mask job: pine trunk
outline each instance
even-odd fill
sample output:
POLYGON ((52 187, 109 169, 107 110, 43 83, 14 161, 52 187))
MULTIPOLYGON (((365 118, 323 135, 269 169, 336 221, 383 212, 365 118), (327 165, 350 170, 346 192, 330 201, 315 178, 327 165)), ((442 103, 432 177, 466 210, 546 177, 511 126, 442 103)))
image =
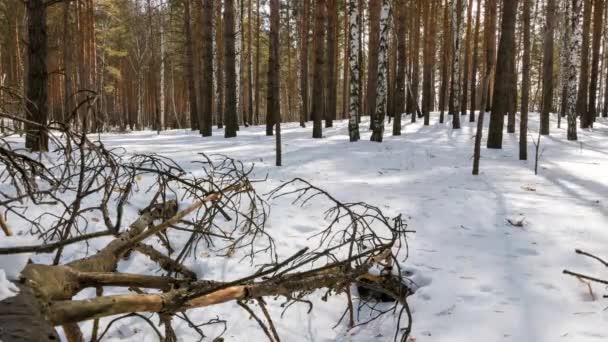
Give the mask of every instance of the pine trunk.
POLYGON ((237 118, 237 98, 236 75, 235 39, 235 31, 234 0, 224 0, 224 38, 225 68, 224 72, 225 78, 225 110, 224 115, 225 131, 224 138, 236 137, 238 125, 237 118))
POLYGON ((547 0, 546 15, 546 20, 543 45, 543 80, 542 84, 543 94, 542 99, 543 97, 540 119, 540 134, 547 135, 550 133, 550 113, 552 108, 553 98, 553 91, 554 87, 553 83, 554 41, 555 15, 556 10, 555 5, 555 0, 547 0))
POLYGON ((531 56, 530 45, 530 0, 523 0, 523 45, 522 78, 522 94, 521 107, 520 130, 519 153, 519 160, 527 160, 527 139, 528 117, 529 92, 530 90, 530 60, 531 56))
POLYGON ((313 128, 313 138, 322 138, 322 120, 324 111, 323 100, 323 87, 324 57, 325 53, 324 49, 326 12, 326 0, 315 0, 315 10, 314 41, 314 64, 312 104, 313 128))
POLYGON ((492 113, 491 113, 487 147, 498 149, 502 148, 504 120, 504 115, 510 110, 509 105, 510 103, 512 75, 514 73, 512 60, 515 47, 515 27, 517 8, 517 0, 504 0, 503 5, 501 29, 501 36, 498 51, 498 55, 495 80, 495 85, 493 95, 492 113))

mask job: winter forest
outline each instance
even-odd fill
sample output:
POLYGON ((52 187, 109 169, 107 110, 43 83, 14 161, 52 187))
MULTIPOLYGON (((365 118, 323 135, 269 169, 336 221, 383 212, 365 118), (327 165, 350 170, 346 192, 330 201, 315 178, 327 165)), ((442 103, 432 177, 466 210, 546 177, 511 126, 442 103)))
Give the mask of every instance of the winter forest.
POLYGON ((333 341, 468 342, 472 341, 593 342, 608 338, 608 0, 0 0, 0 342, 201 341, 333 341))

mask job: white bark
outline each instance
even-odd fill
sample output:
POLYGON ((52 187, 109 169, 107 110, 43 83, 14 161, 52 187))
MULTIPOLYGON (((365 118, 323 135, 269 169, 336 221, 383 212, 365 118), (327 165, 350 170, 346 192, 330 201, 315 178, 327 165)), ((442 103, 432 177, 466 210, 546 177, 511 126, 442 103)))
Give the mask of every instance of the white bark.
POLYGON ((384 120, 386 111, 388 82, 387 78, 388 60, 388 44, 390 25, 390 19, 391 9, 389 0, 382 0, 382 4, 380 18, 380 34, 378 60, 378 73, 376 93, 376 105, 373 129, 373 133, 371 137, 371 141, 382 142, 384 130, 384 120))
POLYGON ((359 22, 360 13, 357 4, 357 0, 349 0, 348 8, 349 24, 349 70, 350 74, 349 85, 349 131, 350 141, 358 141, 360 137, 358 121, 358 112, 360 108, 360 97, 359 80, 360 76, 359 53, 360 48, 359 43, 360 39, 359 22))
POLYGON ((569 51, 566 61, 566 113, 568 120, 568 125, 567 136, 568 140, 577 140, 576 119, 576 107, 578 79, 578 72, 581 62, 582 34, 582 0, 572 0, 571 4, 570 15, 568 21, 569 38, 567 47, 569 51))

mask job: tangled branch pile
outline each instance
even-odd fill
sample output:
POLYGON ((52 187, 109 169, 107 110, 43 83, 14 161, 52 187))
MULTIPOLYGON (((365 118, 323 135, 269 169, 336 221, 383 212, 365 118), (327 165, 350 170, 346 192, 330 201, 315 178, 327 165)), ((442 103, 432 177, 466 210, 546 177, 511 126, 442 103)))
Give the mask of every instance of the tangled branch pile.
MULTIPOLYGON (((94 319, 91 341, 100 341, 116 320, 136 316, 149 321, 141 312, 156 313, 165 330, 163 334, 150 324, 162 341, 177 340, 171 321, 176 318, 185 320, 201 337, 205 336, 200 325, 190 321, 186 312, 234 300, 255 319, 271 341, 279 341, 279 336, 266 306, 267 300, 282 297, 286 309, 294 303, 314 304, 306 298, 317 289, 325 289, 326 294, 346 294, 345 315, 350 327, 367 322, 357 322, 356 313, 364 308, 371 309, 373 320, 388 313, 407 317, 405 328, 396 327, 395 338, 405 341, 411 329, 411 317, 406 300, 411 291, 397 257, 406 246, 406 226, 399 217, 390 219, 378 208, 365 203, 345 203, 302 179, 294 179, 273 190, 264 197, 256 192, 256 181, 250 178, 254 169, 226 156, 201 154, 190 171, 168 158, 156 155, 128 155, 124 151, 107 149, 103 144, 57 123, 46 126, 51 138, 50 153, 32 154, 22 147, 15 131, 6 131, 0 139, 0 191, 1 225, 9 235, 13 226, 39 239, 40 244, 0 248, 1 257, 23 253, 33 253, 46 263, 28 263, 15 282, 20 289, 19 295, 0 301, 0 341, 38 341, 59 339, 54 327, 62 326, 69 341, 83 341, 83 336, 78 323, 94 319), (324 223, 310 239, 311 246, 283 258, 278 255, 274 240, 265 225, 270 211, 268 201, 289 196, 297 206, 313 202, 327 204, 324 223), (229 257, 236 254, 257 264, 249 274, 230 281, 203 279, 188 266, 195 264, 202 250, 229 257), (133 257, 133 253, 148 256, 162 271, 162 275, 137 274, 118 271, 121 261, 133 257), (139 216, 125 229, 125 209, 128 205, 140 207, 139 216), (85 299, 72 299, 85 288, 97 288, 97 296, 85 299), (388 309, 376 309, 378 301, 388 296, 395 303, 388 309), (119 315, 103 330, 99 328, 99 318, 119 315), (122 287, 123 292, 104 295, 104 287, 122 287), (256 303, 261 309, 262 317, 257 316, 250 303, 256 303), (69 254, 66 250, 77 247, 77 252, 69 254)), ((207 324, 226 324, 221 319, 207 324)))

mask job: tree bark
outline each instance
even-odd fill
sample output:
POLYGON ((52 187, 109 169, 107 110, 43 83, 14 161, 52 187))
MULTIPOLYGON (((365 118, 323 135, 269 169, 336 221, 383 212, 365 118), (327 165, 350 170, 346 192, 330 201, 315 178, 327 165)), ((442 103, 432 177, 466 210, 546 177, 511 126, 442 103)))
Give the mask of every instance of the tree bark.
POLYGON ((270 0, 270 45, 269 58, 268 79, 268 94, 267 98, 268 102, 268 110, 272 112, 275 126, 276 153, 275 164, 277 166, 282 166, 281 145, 281 136, 280 127, 281 123, 280 96, 280 83, 279 72, 280 68, 279 47, 280 11, 279 0, 270 0))
POLYGON ((326 0, 315 0, 315 14, 314 37, 314 63, 312 108, 313 124, 313 138, 322 138, 322 120, 324 111, 323 100, 323 87, 324 57, 325 51, 324 47, 325 27, 326 16, 325 12, 326 8, 326 0))
POLYGON ((498 54, 492 109, 488 136, 487 147, 490 148, 501 149, 502 147, 504 120, 504 116, 509 110, 511 83, 512 72, 514 73, 512 61, 515 45, 515 26, 517 10, 517 0, 504 0, 501 29, 501 36, 499 45, 498 54))
POLYGON ((360 101, 361 97, 360 90, 360 79, 361 69, 359 63, 360 35, 359 19, 360 13, 360 9, 357 4, 357 0, 349 0, 348 4, 349 31, 349 37, 348 44, 350 45, 349 52, 349 72, 350 76, 349 81, 349 136, 351 143, 360 140, 359 124, 360 108, 361 110, 360 101))
POLYGON ((327 69, 326 96, 325 127, 332 127, 336 112, 337 92, 336 94, 337 86, 336 76, 337 72, 336 59, 337 44, 336 35, 337 31, 336 0, 326 0, 328 18, 327 33, 327 69))
POLYGON ((187 72, 187 76, 190 110, 190 121, 191 129, 195 130, 197 126, 198 118, 197 98, 195 82, 195 76, 193 44, 191 29, 191 0, 184 0, 184 28, 185 26, 186 50, 185 63, 187 72))
POLYGON ((524 38, 523 36, 522 87, 521 113, 520 124, 519 159, 522 160, 527 160, 527 139, 528 117, 529 92, 530 90, 530 53, 530 39, 530 0, 523 0, 523 30, 524 38))
POLYGON ((390 24, 390 15, 391 13, 390 0, 382 0, 380 19, 380 27, 379 46, 378 57, 377 88, 376 92, 377 96, 376 103, 376 110, 373 119, 373 130, 370 140, 376 142, 382 142, 384 131, 384 120, 386 113, 387 98, 388 78, 388 44, 390 24))
POLYGON ((26 124, 26 138, 25 145, 33 151, 48 151, 48 132, 46 128, 48 118, 47 107, 47 80, 48 76, 46 63, 47 51, 46 12, 46 6, 43 0, 28 0, 26 3, 28 23, 28 42, 27 46, 28 54, 28 67, 26 87, 26 91, 27 99, 26 103, 27 113, 26 118, 38 124, 39 125, 26 124))
MULTIPOLYGON (((592 52, 591 73, 591 77, 589 91, 588 111, 587 113, 588 119, 592 125, 598 113, 598 106, 596 102, 598 87, 598 79, 601 75, 601 70, 599 67, 601 38, 602 32, 602 27, 604 24, 602 20, 604 9, 604 0, 594 0, 593 38, 592 52)), ((608 50, 608 47, 604 48, 608 50)))
POLYGON ((592 0, 583 0, 584 5, 583 14, 582 37, 582 43, 580 61, 580 70, 576 109, 577 114, 580 118, 580 122, 581 128, 586 128, 591 127, 593 120, 589 117, 588 106, 589 74, 589 54, 590 32, 590 28, 592 9, 592 0))
POLYGON ((540 118, 540 134, 547 135, 550 133, 550 113, 552 108, 553 98, 553 91, 554 87, 553 83, 554 43, 555 13, 556 11, 555 0, 547 0, 546 15, 546 20, 543 45, 543 97, 540 118))
POLYGON ((475 122, 475 111, 477 100, 477 76, 479 68, 479 53, 478 49, 479 45, 480 25, 481 13, 481 4, 482 0, 477 0, 475 29, 473 47, 473 51, 471 77, 471 102, 470 109, 469 122, 475 122))
POLYGON ((213 98, 213 17, 214 11, 213 4, 214 0, 203 0, 202 12, 202 61, 201 104, 202 121, 200 124, 200 132, 205 137, 212 135, 213 98))
POLYGON ((581 0, 572 0, 569 6, 571 6, 567 24, 569 32, 568 47, 569 52, 566 62, 566 102, 565 111, 568 118, 567 140, 577 140, 577 129, 576 125, 577 109, 577 88, 578 82, 577 75, 581 63, 580 59, 581 55, 581 47, 583 39, 581 23, 582 19, 581 7, 581 0))
POLYGON ((401 134, 401 118, 405 108, 406 95, 405 91, 407 60, 407 54, 405 37, 407 29, 406 1, 402 0, 397 0, 396 5, 396 18, 397 40, 397 67, 395 81, 395 86, 394 95, 395 99, 393 129, 393 135, 397 136, 401 134))
POLYGON ((224 34, 225 72, 225 110, 224 114, 225 130, 224 138, 236 137, 238 125, 237 118, 237 100, 236 77, 235 39, 234 0, 224 0, 224 34))

